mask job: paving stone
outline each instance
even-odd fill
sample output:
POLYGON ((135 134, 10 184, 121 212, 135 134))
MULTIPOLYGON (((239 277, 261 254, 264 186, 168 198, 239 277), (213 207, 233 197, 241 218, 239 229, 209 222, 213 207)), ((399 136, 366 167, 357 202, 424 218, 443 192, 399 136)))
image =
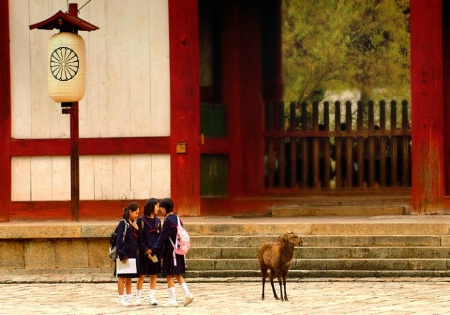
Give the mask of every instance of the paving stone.
MULTIPOLYGON (((48 275, 28 275, 16 276, 0 275, 0 289, 3 293, 0 302, 0 314, 123 314, 124 312, 132 314, 211 314, 215 315, 244 314, 416 314, 450 314, 450 278, 386 278, 340 279, 329 278, 313 279, 288 279, 287 288, 289 301, 282 302, 274 299, 269 285, 266 282, 266 299, 261 301, 261 282, 256 278, 222 279, 224 278, 186 279, 191 291, 196 297, 188 307, 182 307, 183 297, 182 289, 177 285, 176 290, 179 307, 173 308, 162 306, 169 297, 164 279, 158 279, 156 296, 161 305, 152 308, 148 303, 148 279, 144 284, 142 306, 122 307, 117 306, 117 286, 113 278, 102 275, 56 275, 48 275)), ((133 294, 137 281, 133 280, 133 294)), ((279 292, 277 283, 274 288, 279 292)))

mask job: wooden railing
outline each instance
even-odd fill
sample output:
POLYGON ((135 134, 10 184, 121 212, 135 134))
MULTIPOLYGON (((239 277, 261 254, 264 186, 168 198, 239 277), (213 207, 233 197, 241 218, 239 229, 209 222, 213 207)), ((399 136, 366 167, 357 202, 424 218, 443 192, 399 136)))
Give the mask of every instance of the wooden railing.
POLYGON ((407 100, 398 105, 396 101, 387 102, 383 101, 376 103, 372 101, 365 103, 361 102, 353 103, 349 101, 342 105, 339 101, 333 103, 293 103, 286 105, 282 103, 266 103, 265 160, 266 188, 299 188, 330 189, 365 187, 369 188, 386 187, 411 187, 411 142, 410 109, 407 100))

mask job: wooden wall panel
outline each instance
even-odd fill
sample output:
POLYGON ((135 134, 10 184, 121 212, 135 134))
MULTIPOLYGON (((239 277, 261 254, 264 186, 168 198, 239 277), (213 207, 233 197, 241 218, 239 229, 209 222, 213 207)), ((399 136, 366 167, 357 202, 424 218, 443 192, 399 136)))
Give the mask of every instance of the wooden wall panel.
POLYGON ((13 157, 11 160, 11 201, 31 201, 31 159, 28 157, 13 157))
POLYGON ((131 171, 130 156, 111 156, 112 169, 111 178, 112 187, 111 198, 106 198, 103 196, 96 196, 96 199, 134 199, 135 197, 133 192, 130 186, 131 171))
POLYGON ((163 136, 170 135, 170 64, 169 41, 169 34, 168 0, 157 0, 155 1, 149 1, 150 5, 150 73, 151 80, 150 91, 150 111, 151 113, 150 120, 147 122, 150 128, 150 134, 153 136, 163 136))
POLYGON ((15 4, 10 6, 11 26, 10 50, 14 52, 11 56, 11 64, 15 65, 11 69, 11 89, 12 115, 14 119, 12 126, 12 136, 15 138, 31 138, 32 113, 30 105, 31 103, 31 96, 29 92, 31 88, 30 62, 23 62, 23 60, 30 60, 30 56, 32 52, 29 48, 30 34, 28 20, 23 18, 24 15, 29 17, 29 10, 28 1, 17 1, 15 4))
POLYGON ((152 155, 151 182, 151 188, 150 192, 151 196, 158 198, 171 197, 171 172, 166 170, 170 168, 170 155, 152 155))
POLYGON ((81 156, 79 162, 79 166, 80 174, 79 172, 80 186, 80 200, 95 200, 95 185, 94 156, 92 155, 87 156, 81 156))
POLYGON ((84 98, 79 102, 80 118, 80 137, 110 137, 109 126, 110 114, 108 97, 109 97, 111 83, 108 77, 109 67, 107 56, 111 53, 107 51, 105 36, 108 29, 108 24, 109 18, 104 12, 106 3, 102 2, 98 2, 96 6, 88 5, 84 8, 80 17, 99 27, 99 29, 88 34, 81 34, 85 40, 87 65, 86 74, 86 89, 84 98))
POLYGON ((108 200, 113 199, 113 178, 112 174, 113 170, 113 166, 111 157, 107 156, 99 156, 94 161, 94 175, 96 180, 93 182, 95 183, 94 190, 94 199, 97 200, 105 199, 108 200))
MULTIPOLYGON (((160 198, 170 196, 170 170, 170 158, 168 154, 159 154, 155 155, 125 155, 103 156, 80 156, 80 200, 128 200, 149 198, 153 196, 160 198)), ((59 156, 55 157, 41 157, 15 157, 12 161, 12 201, 55 201, 70 200, 70 157, 59 156)))
POLYGON ((152 190, 152 186, 151 179, 153 175, 152 166, 152 161, 154 157, 146 155, 135 155, 130 157, 130 189, 133 193, 133 196, 141 196, 145 197, 150 198, 152 190))
POLYGON ((43 157, 32 157, 31 160, 30 174, 31 178, 31 201, 39 201, 52 200, 52 163, 51 158, 43 157))
POLYGON ((52 189, 51 200, 70 200, 71 196, 70 168, 70 157, 51 157, 51 173, 45 176, 51 176, 52 184, 52 189))

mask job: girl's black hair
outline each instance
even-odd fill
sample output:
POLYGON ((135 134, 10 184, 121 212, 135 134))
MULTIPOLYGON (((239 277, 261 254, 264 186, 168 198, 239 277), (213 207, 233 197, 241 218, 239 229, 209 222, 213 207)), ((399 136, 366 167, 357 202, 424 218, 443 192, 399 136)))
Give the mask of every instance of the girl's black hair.
POLYGON ((151 214, 155 212, 155 207, 158 203, 158 200, 154 198, 149 198, 151 199, 148 199, 144 207, 144 213, 146 216, 150 216, 151 214))
POLYGON ((125 209, 124 207, 123 214, 123 219, 128 220, 129 220, 129 210, 133 212, 141 208, 137 202, 131 202, 125 209))
POLYGON ((165 198, 161 200, 159 205, 161 209, 162 208, 165 208, 166 212, 167 213, 171 213, 173 210, 174 206, 173 201, 169 198, 165 198))

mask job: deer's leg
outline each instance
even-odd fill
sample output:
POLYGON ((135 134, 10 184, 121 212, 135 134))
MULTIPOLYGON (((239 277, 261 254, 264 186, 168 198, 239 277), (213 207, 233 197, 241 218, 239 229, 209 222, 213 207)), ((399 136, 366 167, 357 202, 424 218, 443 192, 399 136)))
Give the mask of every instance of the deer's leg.
POLYGON ((264 300, 265 283, 267 272, 267 270, 261 269, 262 277, 262 300, 264 300))
POLYGON ((284 300, 283 295, 282 280, 282 275, 280 274, 278 274, 278 279, 280 290, 281 297, 281 301, 283 301, 284 300))
POLYGON ((285 273, 283 273, 283 278, 284 294, 284 301, 288 301, 287 293, 286 288, 286 278, 287 274, 285 273))
POLYGON ((271 285, 275 299, 278 300, 279 300, 279 298, 276 293, 274 286, 273 279, 274 277, 273 272, 271 269, 269 277, 270 279, 271 285))

